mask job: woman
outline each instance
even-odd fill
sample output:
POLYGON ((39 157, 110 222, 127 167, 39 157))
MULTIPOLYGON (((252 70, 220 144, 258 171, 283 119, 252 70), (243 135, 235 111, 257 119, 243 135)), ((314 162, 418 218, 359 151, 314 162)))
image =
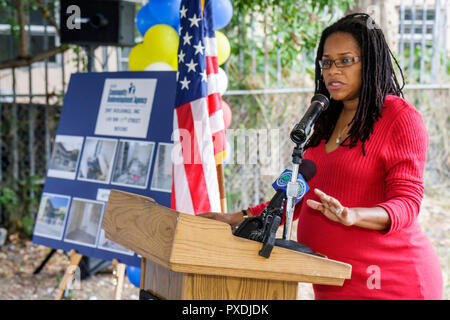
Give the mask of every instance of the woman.
MULTIPOLYGON (((313 160, 317 167, 317 173, 308 183, 312 190, 296 205, 294 217, 298 218, 298 241, 329 258, 351 264, 352 268, 351 279, 345 281, 343 286, 314 285, 315 299, 442 299, 442 275, 438 258, 431 244, 421 229, 417 219, 424 190, 423 179, 428 137, 422 118, 413 105, 403 99, 402 91, 398 83, 391 60, 392 54, 380 29, 375 27, 367 14, 353 14, 343 18, 323 31, 318 48, 316 60, 316 92, 330 97, 330 107, 320 115, 315 125, 314 132, 307 143, 304 158, 313 160)), ((240 212, 228 214, 206 213, 205 217, 213 218, 237 225, 246 213, 250 216, 260 214, 268 203, 264 203, 240 212)))

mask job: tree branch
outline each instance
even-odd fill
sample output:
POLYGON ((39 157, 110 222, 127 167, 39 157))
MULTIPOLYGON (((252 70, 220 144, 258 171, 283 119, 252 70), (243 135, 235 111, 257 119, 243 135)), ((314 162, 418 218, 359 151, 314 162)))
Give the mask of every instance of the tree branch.
POLYGON ((43 16, 43 18, 47 20, 51 25, 55 27, 57 33, 60 35, 60 30, 58 25, 51 14, 50 13, 48 9, 45 5, 43 0, 37 0, 36 3, 43 16))
POLYGON ((28 66, 36 62, 42 61, 51 57, 57 54, 62 53, 69 49, 69 45, 64 44, 60 46, 41 53, 31 57, 30 56, 26 57, 20 57, 16 59, 7 60, 0 63, 0 70, 4 69, 22 67, 28 66))
POLYGON ((26 21, 25 16, 22 0, 16 0, 16 10, 19 27, 19 41, 18 56, 21 58, 27 57, 29 54, 27 38, 27 32, 25 29, 25 25, 26 21))

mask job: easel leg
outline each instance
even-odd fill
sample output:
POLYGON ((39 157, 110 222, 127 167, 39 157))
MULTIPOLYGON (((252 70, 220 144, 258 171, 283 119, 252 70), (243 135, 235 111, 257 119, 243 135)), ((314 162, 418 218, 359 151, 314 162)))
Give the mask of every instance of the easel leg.
POLYGON ((70 264, 68 267, 60 284, 59 291, 57 296, 54 300, 60 300, 62 297, 69 281, 75 273, 78 266, 83 256, 81 254, 77 254, 75 250, 71 250, 69 255, 70 257, 70 264))
POLYGON ((126 265, 122 263, 121 263, 116 259, 114 259, 112 263, 114 268, 113 274, 115 278, 115 286, 116 284, 114 295, 114 299, 117 300, 121 300, 121 297, 122 293, 125 274, 126 265))
POLYGON ((57 250, 55 249, 51 249, 51 251, 49 253, 40 265, 33 273, 35 275, 40 273, 40 272, 53 255, 57 250))

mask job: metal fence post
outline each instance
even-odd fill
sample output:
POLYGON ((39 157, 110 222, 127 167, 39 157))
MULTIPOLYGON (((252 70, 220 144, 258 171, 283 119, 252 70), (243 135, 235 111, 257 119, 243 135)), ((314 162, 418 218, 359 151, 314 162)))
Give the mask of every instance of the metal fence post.
POLYGON ((412 1, 411 12, 411 21, 410 40, 409 61, 409 75, 410 79, 414 79, 414 75, 415 45, 415 25, 416 15, 415 0, 412 1))
POLYGON ((425 40, 426 36, 427 24, 427 0, 423 0, 422 13, 422 28, 421 49, 420 66, 419 77, 419 81, 420 83, 424 83, 425 68, 425 62, 426 44, 425 40))
POLYGON ((431 78, 433 83, 437 83, 439 74, 440 56, 440 49, 441 39, 440 35, 441 13, 441 9, 440 0, 435 0, 435 19, 433 27, 433 40, 431 64, 431 78))

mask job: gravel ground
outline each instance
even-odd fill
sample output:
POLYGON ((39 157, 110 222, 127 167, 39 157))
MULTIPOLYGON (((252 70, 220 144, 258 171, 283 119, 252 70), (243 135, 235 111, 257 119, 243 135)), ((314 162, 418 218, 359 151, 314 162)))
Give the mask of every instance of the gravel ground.
MULTIPOLYGON (((69 258, 63 251, 59 250, 55 253, 38 275, 33 275, 33 271, 37 268, 50 251, 47 247, 33 244, 30 240, 19 239, 17 235, 9 235, 7 243, 0 248, 0 299, 7 300, 50 300, 55 298, 58 292, 59 284, 69 263, 69 258)), ((450 296, 450 285, 448 279, 450 268, 449 236, 450 230, 450 199, 439 200, 425 196, 423 201, 421 213, 419 217, 423 229, 433 244, 439 256, 443 272, 444 284, 444 299, 448 300, 450 296)), ((115 280, 112 265, 86 280, 80 281, 78 287, 71 290, 65 299, 80 300, 110 300, 114 298, 115 280)), ((125 277, 122 295, 122 300, 137 300, 139 296, 139 290, 125 277)), ((310 284, 299 284, 299 298, 309 300, 313 299, 313 292, 310 284)))
MULTIPOLYGON (((33 275, 34 270, 37 268, 50 251, 49 247, 33 244, 28 240, 22 241, 13 236, 11 241, 2 247, 0 253, 0 299, 15 300, 49 300, 53 299, 57 296, 60 282, 66 269, 69 265, 69 257, 62 250, 58 250, 47 263, 38 275, 33 275)), ((78 282, 79 285, 70 290, 65 299, 82 300, 109 300, 114 299, 115 279, 112 266, 104 269, 88 279, 78 282)), ((125 275, 125 279, 122 294, 122 300, 137 300, 139 296, 139 289, 134 286, 125 275)))

